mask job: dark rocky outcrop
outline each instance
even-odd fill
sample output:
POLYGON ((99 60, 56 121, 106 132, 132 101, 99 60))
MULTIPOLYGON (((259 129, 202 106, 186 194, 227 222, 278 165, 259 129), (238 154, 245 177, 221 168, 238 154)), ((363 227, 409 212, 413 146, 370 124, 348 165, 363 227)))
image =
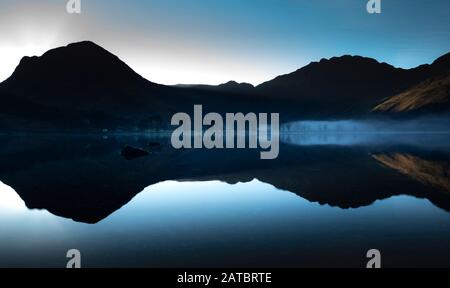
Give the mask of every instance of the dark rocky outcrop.
POLYGON ((150 154, 149 152, 143 149, 134 147, 129 145, 127 145, 122 149, 121 154, 125 159, 130 160, 137 158, 146 156, 150 154))

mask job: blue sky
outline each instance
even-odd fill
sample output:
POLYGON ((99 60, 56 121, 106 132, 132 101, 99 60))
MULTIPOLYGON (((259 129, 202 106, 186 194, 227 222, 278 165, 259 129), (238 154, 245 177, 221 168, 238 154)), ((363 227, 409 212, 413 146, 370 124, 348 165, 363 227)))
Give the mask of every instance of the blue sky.
POLYGON ((0 81, 9 76, 23 55, 39 55, 51 48, 82 40, 94 41, 120 57, 139 73, 151 81, 167 84, 186 83, 200 83, 217 84, 232 80, 257 84, 281 74, 289 73, 313 61, 346 54, 367 56, 399 67, 408 68, 427 63, 450 51, 450 0, 423 1, 417 0, 382 0, 382 14, 367 14, 366 7, 367 0, 266 0, 262 1, 252 0, 166 0, 162 1, 152 0, 81 0, 83 12, 79 15, 65 13, 66 0, 1 0, 0 5, 0 81))

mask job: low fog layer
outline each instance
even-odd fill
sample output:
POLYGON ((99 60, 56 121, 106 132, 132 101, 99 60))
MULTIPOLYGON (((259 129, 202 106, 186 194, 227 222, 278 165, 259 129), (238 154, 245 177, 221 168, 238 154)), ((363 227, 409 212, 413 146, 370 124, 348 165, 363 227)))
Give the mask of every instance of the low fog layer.
POLYGON ((450 138, 450 117, 426 117, 418 119, 410 120, 351 120, 329 121, 303 121, 293 122, 282 125, 280 137, 281 142, 289 144, 310 146, 311 145, 328 145, 351 146, 357 145, 368 146, 403 145, 432 148, 447 149, 450 138))
POLYGON ((444 117, 425 117, 408 120, 348 120, 326 121, 302 121, 292 122, 282 125, 280 130, 283 132, 290 132, 294 133, 298 132, 329 133, 351 132, 384 133, 399 133, 406 132, 429 133, 450 132, 450 116, 446 116, 444 117))

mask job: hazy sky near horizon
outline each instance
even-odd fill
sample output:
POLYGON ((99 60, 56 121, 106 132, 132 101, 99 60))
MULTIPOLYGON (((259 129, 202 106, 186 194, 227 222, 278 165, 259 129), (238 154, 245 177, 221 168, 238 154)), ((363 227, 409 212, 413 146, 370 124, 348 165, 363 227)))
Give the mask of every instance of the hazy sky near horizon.
POLYGON ((140 74, 151 81, 164 84, 194 83, 217 84, 232 80, 257 84, 271 79, 278 75, 291 72, 313 61, 346 54, 368 56, 404 69, 430 62, 450 51, 450 0, 382 0, 382 14, 367 14, 365 0, 195 0, 81 0, 82 14, 67 14, 66 9, 67 0, 0 0, 0 82, 9 77, 23 56, 40 55, 52 48, 83 40, 91 40, 118 56, 140 74))

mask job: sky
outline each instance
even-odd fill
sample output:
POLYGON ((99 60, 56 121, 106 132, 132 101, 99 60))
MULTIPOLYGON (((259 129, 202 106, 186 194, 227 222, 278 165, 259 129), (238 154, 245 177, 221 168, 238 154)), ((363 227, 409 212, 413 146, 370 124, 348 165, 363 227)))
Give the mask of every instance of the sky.
POLYGON ((398 67, 409 68, 430 62, 450 51, 450 0, 381 0, 382 14, 369 14, 366 9, 367 0, 176 0, 81 0, 81 14, 69 14, 66 10, 67 0, 0 0, 0 82, 9 77, 23 56, 41 55, 49 49, 84 40, 93 41, 119 57, 138 73, 151 81, 163 84, 220 84, 230 80, 259 84, 280 75, 292 72, 313 61, 347 54, 371 57, 398 67))

